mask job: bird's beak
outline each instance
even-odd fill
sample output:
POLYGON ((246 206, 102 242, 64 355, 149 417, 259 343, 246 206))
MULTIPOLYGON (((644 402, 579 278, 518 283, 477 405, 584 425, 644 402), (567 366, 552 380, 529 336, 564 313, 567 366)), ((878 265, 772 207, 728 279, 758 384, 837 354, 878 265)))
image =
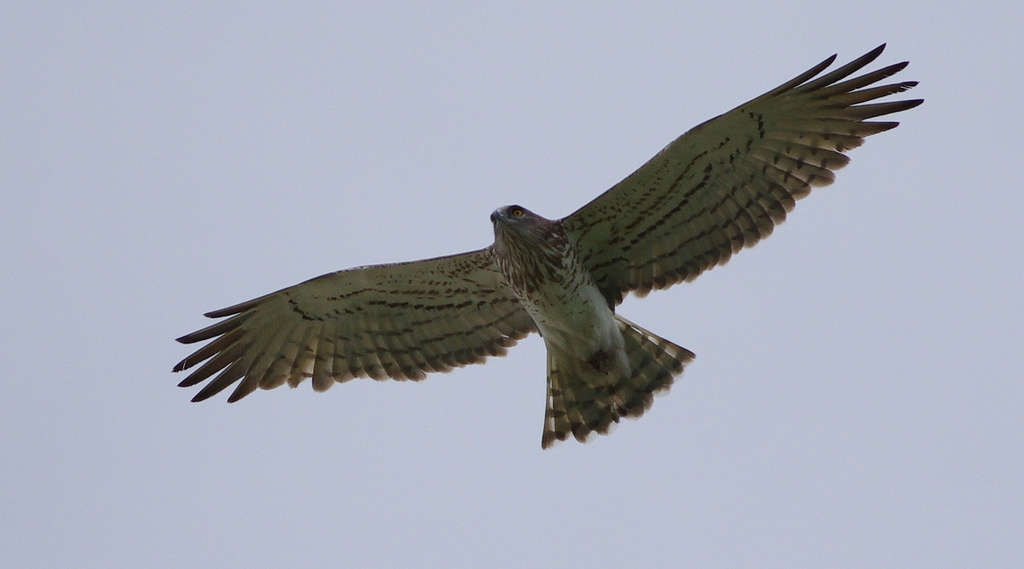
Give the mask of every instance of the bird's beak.
POLYGON ((490 214, 490 219, 493 225, 497 220, 497 211, 495 211, 490 214))

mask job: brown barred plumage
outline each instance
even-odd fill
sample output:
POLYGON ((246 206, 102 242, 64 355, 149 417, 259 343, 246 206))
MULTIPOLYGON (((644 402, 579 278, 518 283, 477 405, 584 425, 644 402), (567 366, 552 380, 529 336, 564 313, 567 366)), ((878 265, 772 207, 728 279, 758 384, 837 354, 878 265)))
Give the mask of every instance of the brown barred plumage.
POLYGON ((516 205, 494 211, 495 245, 477 251, 415 262, 360 267, 336 272, 206 315, 226 319, 177 339, 184 343, 210 341, 174 366, 174 372, 196 367, 179 385, 190 386, 209 380, 192 400, 201 401, 238 382, 228 401, 236 401, 258 388, 270 389, 287 383, 294 388, 307 377, 318 392, 354 377, 412 379, 504 354, 517 340, 534 331, 541 332, 548 350, 548 391, 542 447, 572 435, 582 442, 593 432, 604 433, 622 417, 638 417, 650 407, 653 393, 666 390, 695 354, 618 316, 613 311, 628 291, 640 295, 693 278, 770 234, 811 188, 833 183, 835 171, 850 161, 843 153, 860 145, 865 137, 894 128, 899 123, 866 120, 914 108, 923 100, 870 102, 915 87, 911 81, 872 86, 907 67, 904 61, 849 79, 883 53, 884 45, 847 64, 820 76, 834 61, 835 55, 778 87, 686 132, 629 176, 566 218, 550 221, 516 205))

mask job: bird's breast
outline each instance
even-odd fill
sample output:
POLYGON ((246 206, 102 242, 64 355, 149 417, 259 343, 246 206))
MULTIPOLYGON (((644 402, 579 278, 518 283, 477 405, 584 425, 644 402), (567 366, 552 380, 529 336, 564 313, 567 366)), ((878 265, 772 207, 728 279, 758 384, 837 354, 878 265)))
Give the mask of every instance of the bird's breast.
POLYGON ((555 283, 544 283, 534 292, 521 300, 524 307, 534 320, 546 343, 554 345, 561 351, 586 360, 598 352, 604 352, 621 347, 622 341, 613 313, 600 291, 588 278, 586 282, 574 283, 574 286, 561 286, 555 283))

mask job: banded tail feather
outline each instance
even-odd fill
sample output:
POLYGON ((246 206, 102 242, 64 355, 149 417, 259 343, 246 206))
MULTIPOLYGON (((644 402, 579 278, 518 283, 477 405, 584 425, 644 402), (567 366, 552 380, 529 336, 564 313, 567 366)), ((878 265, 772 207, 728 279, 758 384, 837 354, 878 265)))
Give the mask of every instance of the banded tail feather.
POLYGON ((564 440, 571 434, 580 442, 585 442, 591 433, 607 434, 612 426, 622 417, 638 418, 652 406, 654 394, 668 391, 674 380, 695 357, 693 352, 655 334, 616 314, 615 319, 624 341, 624 350, 629 366, 629 373, 609 381, 607 373, 600 371, 593 361, 586 361, 565 356, 552 346, 548 346, 548 389, 542 443, 542 448, 548 448, 557 441, 564 440))

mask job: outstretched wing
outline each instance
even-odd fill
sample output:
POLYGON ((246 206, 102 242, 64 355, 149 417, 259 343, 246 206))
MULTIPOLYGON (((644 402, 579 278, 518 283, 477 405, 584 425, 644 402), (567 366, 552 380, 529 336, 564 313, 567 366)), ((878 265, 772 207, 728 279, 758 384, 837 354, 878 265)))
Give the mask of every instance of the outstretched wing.
POLYGON ((490 249, 413 262, 362 267, 327 274, 255 299, 206 314, 210 318, 229 318, 178 339, 182 344, 212 340, 172 368, 178 372, 207 360, 178 385, 192 386, 217 374, 192 400, 201 401, 241 380, 227 401, 234 402, 258 388, 271 389, 287 382, 293 387, 309 376, 318 392, 356 376, 419 380, 429 371, 449 371, 452 367, 481 362, 489 355, 501 355, 519 339, 536 329, 532 320, 505 285, 492 260, 490 249))
POLYGON ((731 255, 767 236, 812 186, 824 186, 834 181, 834 171, 850 161, 842 152, 860 145, 864 137, 897 127, 898 122, 875 122, 864 120, 917 107, 923 100, 866 103, 914 87, 917 82, 902 82, 868 87, 904 69, 906 61, 843 81, 881 55, 884 44, 865 55, 816 79, 835 59, 835 55, 780 86, 683 134, 631 175, 562 221, 565 231, 576 241, 583 262, 610 303, 618 303, 629 290, 643 296, 653 288, 664 288, 684 280, 692 280, 704 270, 726 262, 731 255))

